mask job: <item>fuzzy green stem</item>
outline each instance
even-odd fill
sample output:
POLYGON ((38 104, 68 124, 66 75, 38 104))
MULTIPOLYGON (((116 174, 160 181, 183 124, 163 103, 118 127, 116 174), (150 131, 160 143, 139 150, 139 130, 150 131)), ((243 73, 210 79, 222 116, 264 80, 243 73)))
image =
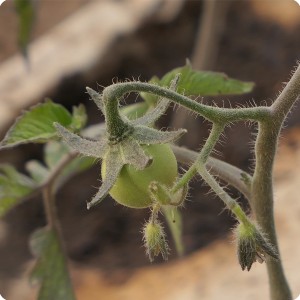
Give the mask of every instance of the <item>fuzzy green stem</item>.
POLYGON ((214 124, 208 138, 207 139, 201 151, 200 152, 198 157, 191 167, 188 170, 178 181, 172 189, 172 193, 175 193, 188 184, 188 183, 197 173, 197 168, 199 164, 204 165, 205 165, 209 156, 219 139, 220 135, 221 135, 224 128, 224 125, 218 123, 214 124))
POLYGON ((114 142, 118 142, 122 140, 124 138, 130 133, 132 129, 130 125, 124 120, 122 118, 119 111, 119 98, 114 95, 112 91, 106 88, 103 93, 103 100, 105 111, 105 118, 107 129, 109 140, 114 143, 114 142))
MULTIPOLYGON (((273 164, 275 156, 279 134, 283 123, 287 115, 298 98, 300 94, 300 66, 299 64, 294 74, 279 96, 270 108, 270 118, 260 122, 258 134, 255 147, 256 165, 252 183, 252 206, 258 223, 264 232, 267 234, 270 241, 279 253, 276 235, 273 208, 273 164)), ((280 260, 267 260, 267 267, 269 278, 271 298, 273 300, 292 299, 292 296, 280 260)))
MULTIPOLYGON (((188 109, 201 115, 208 120, 214 123, 220 123, 226 124, 234 121, 251 120, 259 121, 264 119, 269 112, 268 107, 261 107, 241 108, 237 109, 213 107, 199 103, 189 98, 167 88, 152 84, 139 82, 126 82, 124 83, 119 83, 106 87, 103 92, 103 99, 106 106, 106 113, 113 116, 107 116, 108 120, 115 118, 119 126, 124 126, 120 123, 124 122, 121 118, 118 112, 118 101, 126 94, 132 92, 142 92, 151 93, 158 96, 170 99, 170 100, 187 108, 188 109)), ((107 127, 114 127, 113 123, 109 123, 107 127)))
MULTIPOLYGON (((67 269, 67 262, 68 260, 65 246, 60 224, 58 217, 56 202, 55 193, 57 189, 57 180, 58 176, 67 164, 69 164, 74 158, 76 154, 72 152, 62 158, 62 159, 49 175, 46 181, 41 186, 43 198, 44 207, 47 220, 47 225, 50 229, 54 231, 57 237, 61 252, 65 262, 67 269)), ((71 299, 76 299, 74 292, 70 298, 71 299)))
MULTIPOLYGON (((250 202, 251 198, 251 183, 252 179, 251 175, 244 171, 230 164, 215 158, 209 157, 207 161, 206 165, 212 174, 217 176, 234 187, 244 195, 250 202)), ((190 165, 197 160, 198 154, 197 152, 181 147, 172 144, 172 149, 178 161, 184 164, 190 165)))
MULTIPOLYGON (((279 130, 274 129, 270 123, 260 123, 255 149, 256 157, 256 166, 252 183, 252 207, 257 221, 262 229, 267 235, 269 240, 275 248, 278 253, 279 253, 275 227, 273 205, 273 180, 272 176, 273 168, 273 163, 275 155, 279 130)), ((285 299, 290 300, 292 297, 287 281, 285 277, 282 265, 280 260, 266 260, 269 277, 271 297, 271 299, 278 300, 285 299)))
POLYGON ((209 156, 213 150, 219 139, 224 129, 224 125, 221 123, 214 123, 208 138, 207 139, 197 159, 196 163, 205 165, 209 156))
POLYGON ((198 171, 201 176, 204 180, 219 197, 224 203, 229 210, 234 214, 240 223, 249 224, 250 222, 247 216, 238 203, 231 197, 226 192, 219 184, 215 179, 207 170, 205 166, 200 166, 199 168, 198 166, 198 171))

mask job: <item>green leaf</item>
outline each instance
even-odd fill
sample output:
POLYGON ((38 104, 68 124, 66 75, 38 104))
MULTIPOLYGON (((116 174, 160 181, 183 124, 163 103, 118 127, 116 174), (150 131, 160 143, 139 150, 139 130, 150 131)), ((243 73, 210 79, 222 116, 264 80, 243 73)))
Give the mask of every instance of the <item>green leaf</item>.
POLYGON ((29 42, 33 24, 35 11, 34 10, 33 1, 31 0, 14 0, 15 7, 19 18, 19 24, 18 41, 20 48, 26 58, 27 56, 27 46, 29 42))
POLYGON ((163 213, 166 219, 169 228, 171 232, 172 237, 175 244, 176 250, 178 255, 181 256, 184 254, 184 245, 182 239, 182 217, 180 211, 176 208, 171 207, 167 206, 163 206, 163 213))
POLYGON ((30 245, 32 252, 37 258, 36 264, 31 274, 31 281, 40 283, 40 287, 38 296, 38 300, 74 300, 75 297, 70 278, 67 267, 67 263, 63 252, 62 247, 56 232, 48 228, 45 228, 35 231, 30 240, 30 245))
MULTIPOLYGON (((95 158, 84 156, 80 157, 76 157, 60 171, 59 177, 56 181, 58 185, 60 185, 67 180, 71 176, 84 171, 91 167, 95 163, 95 158)), ((58 141, 51 141, 46 144, 44 151, 44 159, 47 166, 50 170, 55 168, 60 161, 70 152, 69 148, 63 143, 58 141)))
POLYGON ((72 122, 70 126, 70 128, 74 130, 74 131, 78 131, 81 129, 86 125, 87 121, 87 116, 85 106, 82 104, 81 103, 78 107, 74 106, 73 109, 72 118, 72 122))
POLYGON ((122 107, 120 110, 122 114, 126 116, 129 120, 134 120, 144 115, 147 111, 149 107, 147 103, 145 102, 138 102, 140 103, 136 103, 122 107))
POLYGON ((33 142, 45 142, 52 138, 57 136, 57 132, 53 125, 54 122, 57 122, 67 127, 72 123, 72 116, 62 105, 54 103, 50 100, 47 100, 45 103, 39 104, 33 107, 18 118, 15 123, 10 129, 6 135, 4 139, 0 144, 0 148, 7 148, 26 143, 33 142))
POLYGON ((28 177, 18 172, 13 166, 9 165, 0 165, 0 217, 7 213, 11 208, 19 203, 21 199, 28 195, 33 191, 36 186, 36 183, 28 177))
POLYGON ((230 78, 223 73, 212 72, 206 71, 201 71, 193 70, 191 66, 188 63, 186 66, 174 69, 163 76, 159 83, 160 86, 169 86, 171 81, 175 76, 176 74, 181 73, 181 76, 178 83, 177 91, 187 96, 196 95, 205 96, 228 95, 237 95, 246 93, 251 92, 254 86, 253 82, 245 82, 230 78))
POLYGON ((40 162, 36 160, 31 160, 26 163, 25 167, 27 171, 30 175, 37 183, 42 184, 46 180, 49 175, 50 172, 48 168, 47 168, 40 162))

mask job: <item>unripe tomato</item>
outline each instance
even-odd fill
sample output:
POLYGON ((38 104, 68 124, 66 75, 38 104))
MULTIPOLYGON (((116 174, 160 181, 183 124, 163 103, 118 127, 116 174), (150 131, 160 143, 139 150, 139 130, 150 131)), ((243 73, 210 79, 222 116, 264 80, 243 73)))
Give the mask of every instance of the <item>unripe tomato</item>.
MULTIPOLYGON (((125 165, 122 169, 116 182, 109 193, 117 202, 125 206, 133 208, 145 208, 150 206, 153 202, 149 195, 148 188, 149 184, 153 181, 156 181, 167 186, 171 187, 178 175, 177 162, 174 154, 169 145, 165 144, 158 144, 156 145, 142 146, 146 154, 152 157, 152 161, 149 166, 142 170, 136 170, 132 165, 125 165)), ((103 178, 105 173, 106 165, 105 158, 102 163, 101 173, 103 178)))

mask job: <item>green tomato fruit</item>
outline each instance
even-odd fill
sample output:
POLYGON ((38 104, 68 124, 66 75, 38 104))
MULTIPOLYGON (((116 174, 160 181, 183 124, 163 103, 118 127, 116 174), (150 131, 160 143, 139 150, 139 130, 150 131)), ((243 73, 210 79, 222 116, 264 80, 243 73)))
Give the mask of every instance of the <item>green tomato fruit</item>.
MULTIPOLYGON (((177 161, 174 154, 169 145, 165 144, 158 144, 156 145, 142 146, 146 154, 152 157, 152 161, 149 166, 142 170, 138 170, 130 165, 125 165, 122 169, 116 182, 110 191, 111 197, 121 204, 128 207, 135 208, 145 208, 150 206, 153 202, 150 197, 148 189, 149 185, 152 181, 156 181, 167 186, 171 187, 175 181, 178 174, 177 161)), ((101 173, 104 178, 106 167, 105 158, 102 163, 101 173)))

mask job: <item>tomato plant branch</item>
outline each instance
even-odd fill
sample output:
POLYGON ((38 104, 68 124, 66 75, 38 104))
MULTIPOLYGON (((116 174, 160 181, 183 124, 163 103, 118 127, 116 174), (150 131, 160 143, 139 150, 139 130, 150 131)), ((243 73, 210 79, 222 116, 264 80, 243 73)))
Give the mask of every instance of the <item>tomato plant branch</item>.
MULTIPOLYGON (((250 201, 251 199, 251 184, 252 176, 246 172, 232 165, 218 159, 212 157, 208 157, 206 165, 211 174, 218 176, 222 180, 236 188, 239 191, 250 201)), ((194 151, 181 147, 172 144, 172 148, 177 159, 180 162, 187 165, 194 163, 198 156, 198 153, 194 151)))
MULTIPOLYGON (((65 247, 57 212, 57 207, 55 201, 56 200, 55 195, 57 187, 56 182, 59 175, 66 165, 67 165, 75 158, 76 152, 70 152, 62 158, 58 164, 52 171, 49 175, 47 179, 41 186, 42 193, 45 213, 47 221, 47 225, 56 235, 59 246, 60 252, 64 260, 67 269, 67 264, 68 258, 65 247)), ((75 296, 73 294, 72 299, 75 299, 75 296)))
MULTIPOLYGON (((292 77, 279 96, 270 108, 271 118, 260 122, 255 148, 256 164, 252 184, 252 202, 253 210, 257 220, 263 231, 267 234, 270 241, 278 252, 278 246, 275 227, 273 207, 273 164, 276 152, 279 134, 286 116, 300 95, 300 65, 299 65, 292 77)), ((293 299, 280 261, 268 260, 267 264, 270 286, 271 298, 275 300, 288 299, 293 299)))
MULTIPOLYGON (((126 82, 124 83, 119 83, 108 86, 103 91, 103 100, 110 114, 110 116, 105 115, 108 121, 107 126, 112 128, 109 130, 113 130, 113 126, 124 122, 119 114, 118 105, 119 100, 126 94, 132 92, 142 92, 151 93, 158 96, 166 98, 191 110, 199 114, 208 120, 214 123, 221 123, 225 124, 236 121, 249 120, 261 121, 270 115, 270 109, 267 107, 256 107, 232 109, 233 108, 222 108, 205 105, 197 102, 187 97, 167 88, 158 86, 158 85, 139 82, 126 82)), ((128 130, 127 125, 120 126, 122 133, 128 130)))
POLYGON ((239 222, 247 225, 251 222, 248 219, 248 218, 238 203, 222 188, 216 180, 208 171, 205 166, 201 165, 199 165, 197 169, 197 170, 206 183, 207 183, 219 198, 223 201, 226 206, 236 217, 239 221, 239 222))
POLYGON ((221 134, 224 128, 224 126, 220 124, 213 124, 213 126, 209 135, 203 147, 194 163, 192 165, 184 174, 178 181, 172 189, 172 193, 175 193, 189 183, 189 182, 197 173, 197 168, 199 164, 204 165, 205 165, 208 158, 214 147, 218 141, 221 134))

